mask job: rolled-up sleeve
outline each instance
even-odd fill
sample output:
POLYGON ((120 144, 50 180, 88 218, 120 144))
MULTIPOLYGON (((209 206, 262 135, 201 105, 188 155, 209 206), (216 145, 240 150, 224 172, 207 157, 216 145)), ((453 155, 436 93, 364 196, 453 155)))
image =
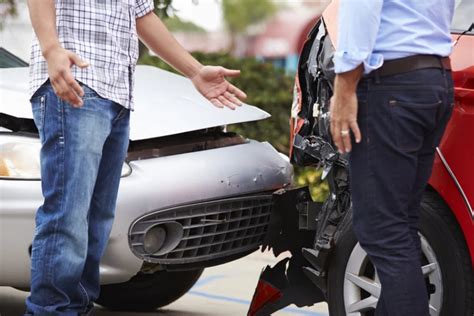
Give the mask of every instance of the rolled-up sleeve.
POLYGON ((363 64, 364 68, 364 73, 368 73, 375 69, 379 68, 383 63, 383 56, 380 54, 374 54, 373 52, 380 24, 381 14, 384 0, 341 0, 340 3, 338 25, 338 46, 334 56, 335 72, 342 73, 350 71, 363 64))
POLYGON ((138 18, 142 17, 151 12, 154 10, 154 4, 152 0, 136 0, 135 15, 136 18, 138 18))

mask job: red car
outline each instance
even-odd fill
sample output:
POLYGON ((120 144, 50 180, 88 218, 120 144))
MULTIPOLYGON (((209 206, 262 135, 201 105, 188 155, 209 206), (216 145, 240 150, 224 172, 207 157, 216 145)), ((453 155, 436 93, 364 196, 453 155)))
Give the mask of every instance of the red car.
MULTIPOLYGON (((276 255, 289 250, 293 256, 263 270, 248 315, 268 315, 292 303, 298 306, 309 306, 320 301, 328 301, 330 316, 373 316, 381 289, 376 270, 358 243, 352 230, 351 219, 352 215, 347 167, 347 156, 338 154, 333 145, 329 131, 329 100, 332 94, 333 67, 332 60, 334 48, 331 38, 336 38, 336 10, 329 8, 323 16, 310 33, 301 53, 295 85, 295 98, 293 104, 291 121, 292 139, 291 159, 296 165, 322 167, 330 188, 330 195, 324 203, 315 203, 311 200, 308 189, 303 188, 278 192, 275 198, 275 210, 264 246, 272 249, 276 255)), ((474 6, 471 0, 457 1, 452 33, 454 49, 451 57, 456 102, 453 114, 441 144, 437 150, 435 165, 421 205, 422 268, 428 289, 431 315, 474 316, 474 69, 474 6)))

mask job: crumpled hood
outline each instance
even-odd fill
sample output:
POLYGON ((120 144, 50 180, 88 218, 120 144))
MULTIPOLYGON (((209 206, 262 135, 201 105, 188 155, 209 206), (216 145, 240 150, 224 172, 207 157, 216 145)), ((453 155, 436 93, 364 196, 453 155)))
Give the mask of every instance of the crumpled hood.
MULTIPOLYGON (((210 102, 196 91, 190 80, 178 75, 150 66, 138 65, 135 74, 136 79, 134 92, 135 102, 135 110, 131 116, 131 123, 130 140, 146 139, 171 135, 214 127, 239 123, 261 120, 271 117, 268 113, 253 106, 245 104, 234 111, 227 108, 222 109, 214 107, 210 102)), ((29 74, 28 68, 9 68, 0 70, 0 112, 6 114, 20 118, 32 119, 28 90, 29 74)))

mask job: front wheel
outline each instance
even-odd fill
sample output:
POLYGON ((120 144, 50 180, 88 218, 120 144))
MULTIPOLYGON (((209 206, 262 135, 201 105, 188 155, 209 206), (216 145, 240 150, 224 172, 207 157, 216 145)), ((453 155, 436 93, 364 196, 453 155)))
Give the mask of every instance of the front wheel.
POLYGON ((197 282, 203 271, 203 269, 196 270, 175 272, 165 271, 161 271, 150 274, 139 273, 127 282, 102 286, 100 296, 97 301, 98 304, 112 310, 131 311, 150 311, 167 305, 177 300, 190 290, 193 285, 197 282))
MULTIPOLYGON (((474 311, 473 301, 474 279, 470 257, 461 231, 450 210, 442 200, 433 192, 426 192, 421 207, 421 220, 420 233, 422 248, 422 268, 430 297, 430 315, 449 315, 472 316, 474 311)), ((347 224, 342 231, 328 273, 328 303, 331 316, 373 316, 379 298, 381 286, 376 272, 365 251, 360 247, 352 230, 352 224, 347 224)))

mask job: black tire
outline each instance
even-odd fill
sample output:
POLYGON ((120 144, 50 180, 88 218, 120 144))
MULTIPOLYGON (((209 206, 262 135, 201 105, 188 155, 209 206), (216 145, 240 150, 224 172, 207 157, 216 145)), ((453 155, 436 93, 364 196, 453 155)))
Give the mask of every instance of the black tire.
POLYGON ((169 304, 175 301, 187 293, 198 280, 202 273, 203 269, 196 270, 175 272, 161 271, 152 274, 139 273, 127 282, 102 286, 100 296, 96 303, 111 310, 130 311, 151 311, 169 304))
MULTIPOLYGON (((474 316, 474 275, 468 250, 460 228, 448 206, 444 202, 435 192, 426 192, 421 207, 421 224, 420 231, 432 249, 439 264, 443 289, 441 315, 474 316)), ((328 275, 328 303, 330 316, 346 316, 343 286, 348 260, 357 243, 350 220, 343 228, 330 264, 328 275)), ((374 311, 368 311, 360 314, 364 316, 374 316, 374 311)), ((370 262, 365 270, 373 273, 370 262)))

